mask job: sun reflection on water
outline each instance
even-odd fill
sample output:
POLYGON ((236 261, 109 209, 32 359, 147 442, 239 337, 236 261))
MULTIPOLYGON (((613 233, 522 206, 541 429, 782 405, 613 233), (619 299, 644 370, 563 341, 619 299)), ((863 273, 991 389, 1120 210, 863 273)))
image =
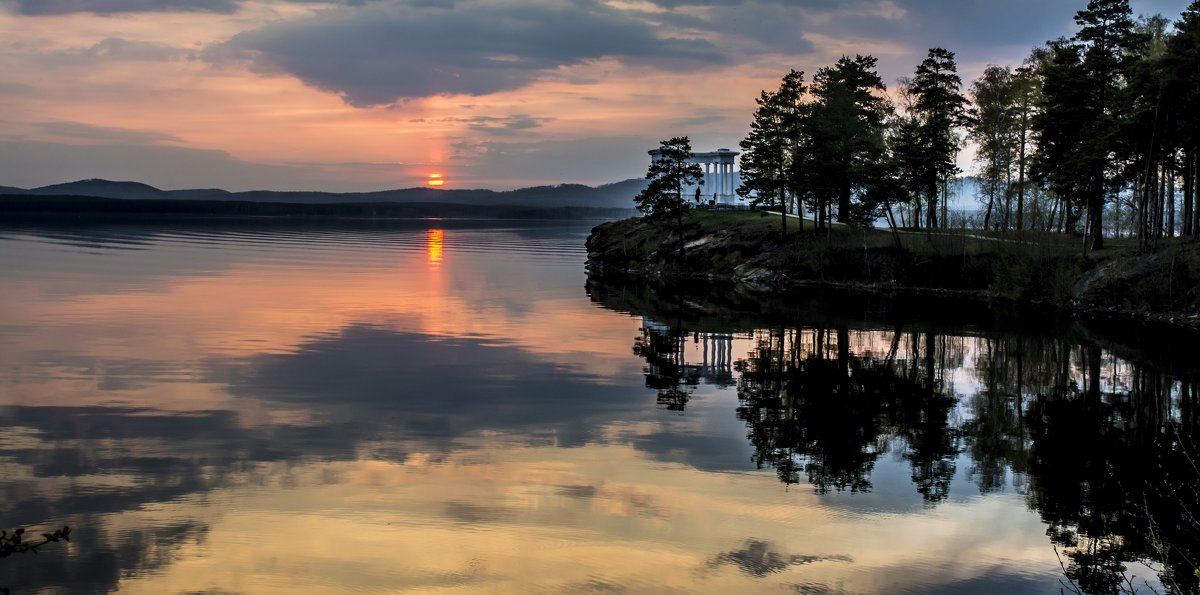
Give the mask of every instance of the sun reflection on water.
POLYGON ((428 229, 426 236, 426 245, 427 259, 430 264, 436 266, 441 264, 443 257, 444 230, 440 229, 428 229))

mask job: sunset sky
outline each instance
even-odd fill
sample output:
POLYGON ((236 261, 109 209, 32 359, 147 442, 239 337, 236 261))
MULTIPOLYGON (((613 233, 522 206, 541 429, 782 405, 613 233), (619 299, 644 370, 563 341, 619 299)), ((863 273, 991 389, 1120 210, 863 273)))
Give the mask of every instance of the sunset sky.
MULTIPOLYGON (((596 184, 643 176, 649 150, 662 138, 688 134, 697 150, 733 149, 744 136, 760 89, 773 88, 790 67, 810 73, 846 54, 874 54, 887 84, 910 74, 932 45, 957 52, 961 75, 967 84, 989 63, 1018 65, 1033 46, 1074 31, 1073 15, 1086 0, 580 0, 342 0, 0 0, 0 185, 30 187, 94 177, 143 181, 166 189, 187 188, 359 191, 420 186, 440 174, 446 188, 509 188, 566 182, 596 184)), ((1132 0, 1135 14, 1162 14, 1175 21, 1188 0, 1132 0)))

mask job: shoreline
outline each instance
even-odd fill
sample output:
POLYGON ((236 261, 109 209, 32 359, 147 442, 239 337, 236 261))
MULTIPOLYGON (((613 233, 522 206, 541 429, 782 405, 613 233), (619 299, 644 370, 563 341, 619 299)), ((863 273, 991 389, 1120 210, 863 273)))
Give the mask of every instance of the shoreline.
POLYGON ((594 228, 588 239, 588 275, 645 280, 726 283, 758 298, 774 297, 809 288, 824 288, 887 296, 960 298, 992 306, 1003 304, 1027 308, 1050 309, 1065 317, 1101 323, 1109 321, 1200 333, 1200 243, 1176 239, 1165 243, 1160 251, 1140 254, 1119 247, 1085 257, 1070 250, 1076 237, 1056 246, 1023 238, 974 238, 964 234, 908 232, 905 245, 896 246, 889 230, 835 229, 822 238, 813 234, 811 227, 782 238, 775 217, 760 215, 692 217, 684 231, 685 263, 678 262, 678 236, 668 224, 644 217, 606 223, 594 228), (758 224, 764 216, 774 227, 758 224))

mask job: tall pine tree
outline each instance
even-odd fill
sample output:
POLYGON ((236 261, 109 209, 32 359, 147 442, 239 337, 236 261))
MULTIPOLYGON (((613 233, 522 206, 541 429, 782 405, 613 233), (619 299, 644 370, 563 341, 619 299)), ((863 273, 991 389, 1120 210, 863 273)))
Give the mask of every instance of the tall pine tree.
POLYGON ((961 79, 958 75, 954 52, 941 48, 932 48, 918 67, 912 80, 910 91, 914 97, 914 110, 921 118, 920 138, 924 151, 913 169, 917 172, 927 208, 927 221, 930 228, 938 226, 938 191, 943 182, 958 173, 956 162, 958 139, 954 130, 968 121, 966 112, 967 100, 961 93, 961 79))
POLYGON ((1167 78, 1165 96, 1178 132, 1178 137, 1182 152, 1181 160, 1183 183, 1182 232, 1187 235, 1200 236, 1200 193, 1197 189, 1198 165, 1200 161, 1200 0, 1193 0, 1175 25, 1175 34, 1168 40, 1166 54, 1163 59, 1167 78))
POLYGON ((1036 51, 1032 59, 1041 88, 1032 122, 1033 133, 1037 149, 1032 161, 1032 176, 1060 200, 1054 228, 1068 232, 1076 231, 1085 189, 1089 183, 1086 162, 1082 156, 1087 125, 1092 116, 1087 109, 1088 92, 1085 73, 1081 67, 1080 47, 1064 38, 1049 43, 1047 47, 1036 51))
POLYGON ((784 76, 777 92, 763 91, 757 101, 758 107, 755 112, 748 136, 738 144, 743 150, 741 158, 741 186, 736 190, 740 196, 753 196, 751 204, 755 206, 768 206, 777 205, 781 212, 781 233, 786 236, 790 196, 799 196, 803 157, 809 146, 799 127, 807 108, 803 101, 805 90, 804 72, 793 70, 784 76))
POLYGON ((668 216, 673 214, 677 217, 680 262, 683 262, 684 250, 682 218, 684 207, 683 187, 687 185, 696 185, 703 184, 703 172, 698 164, 688 162, 692 154, 690 139, 686 136, 660 141, 660 146, 648 167, 646 178, 649 182, 647 188, 637 194, 634 199, 638 209, 651 216, 668 216))
POLYGON ((812 159, 809 165, 809 182, 815 188, 818 198, 819 211, 832 200, 837 204, 839 222, 865 222, 874 217, 862 201, 854 202, 854 198, 864 196, 868 187, 879 177, 885 150, 884 125, 891 111, 890 105, 882 96, 887 89, 876 71, 877 59, 872 56, 857 55, 853 58, 843 56, 834 66, 820 69, 814 77, 812 92, 815 100, 805 126, 812 141, 812 159))
POLYGON ((1136 54, 1144 38, 1134 30, 1132 13, 1128 0, 1090 0, 1086 8, 1076 14, 1075 21, 1081 27, 1073 39, 1080 49, 1080 66, 1086 93, 1084 105, 1079 106, 1085 118, 1080 153, 1076 156, 1087 179, 1082 189, 1088 220, 1088 228, 1092 249, 1103 248, 1104 228, 1103 218, 1106 196, 1121 183, 1115 157, 1118 146, 1116 135, 1121 114, 1119 110, 1121 103, 1120 91, 1123 87, 1131 57, 1136 54))

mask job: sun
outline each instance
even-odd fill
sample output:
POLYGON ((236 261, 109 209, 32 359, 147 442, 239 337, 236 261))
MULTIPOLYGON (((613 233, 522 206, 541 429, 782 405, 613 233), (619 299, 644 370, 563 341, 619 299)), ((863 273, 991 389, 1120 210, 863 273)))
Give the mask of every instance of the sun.
POLYGON ((443 186, 445 182, 441 173, 432 173, 428 175, 427 185, 433 187, 443 186))

